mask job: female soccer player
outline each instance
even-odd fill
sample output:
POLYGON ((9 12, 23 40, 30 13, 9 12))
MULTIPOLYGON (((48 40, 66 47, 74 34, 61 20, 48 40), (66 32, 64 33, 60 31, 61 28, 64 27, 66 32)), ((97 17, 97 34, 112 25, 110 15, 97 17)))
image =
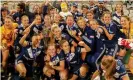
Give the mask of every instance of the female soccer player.
POLYGON ((93 75, 91 80, 94 80, 94 78, 97 78, 95 77, 101 74, 104 73, 104 78, 107 80, 130 80, 128 75, 126 71, 126 68, 125 68, 123 63, 119 60, 115 60, 112 56, 104 56, 100 65, 99 71, 98 69, 93 75))
POLYGON ((47 54, 46 59, 47 57, 46 61, 47 60, 46 64, 43 69, 43 73, 48 77, 51 79, 55 78, 53 79, 60 79, 58 78, 59 76, 61 80, 67 80, 67 72, 68 74, 65 62, 65 57, 63 53, 58 54, 56 50, 56 48, 55 44, 49 44, 47 49, 47 53, 45 54, 47 54))
POLYGON ((6 16, 4 20, 4 25, 0 28, 1 30, 1 34, 0 32, 1 36, 1 41, 2 45, 0 46, 4 47, 2 49, 2 67, 5 69, 6 68, 7 60, 9 56, 9 53, 11 55, 10 51, 13 50, 13 45, 15 37, 14 32, 15 28, 19 26, 17 25, 19 24, 13 23, 13 21, 12 17, 8 16, 6 16))
POLYGON ((115 11, 112 15, 112 17, 114 21, 117 25, 120 25, 120 19, 123 14, 123 5, 119 3, 117 3, 115 9, 115 11))
MULTIPOLYGON (((116 57, 115 56, 117 52, 118 50, 117 40, 116 42, 115 38, 117 36, 117 34, 120 34, 118 33, 117 32, 117 25, 114 23, 113 22, 111 18, 111 13, 109 12, 104 12, 103 15, 102 19, 103 19, 104 26, 106 29, 103 28, 107 37, 107 39, 105 43, 106 47, 106 54, 112 56, 116 57), (114 37, 114 36, 115 36, 115 37, 114 37)), ((119 37, 120 36, 118 36, 118 37, 119 37)))
MULTIPOLYGON (((120 20, 121 22, 122 27, 121 32, 122 30, 123 34, 124 32, 127 38, 128 43, 129 42, 133 42, 132 40, 133 38, 133 26, 132 28, 133 24, 132 22, 131 22, 129 17, 127 16, 121 16, 120 20)), ((129 68, 131 71, 133 75, 133 67, 132 62, 133 64, 133 60, 132 55, 133 57, 133 52, 132 52, 128 63, 129 67, 129 68)), ((120 51, 122 52, 119 52, 118 56, 122 57, 123 58, 126 54, 126 48, 125 48, 120 51)))
POLYGON ((81 79, 86 79, 87 75, 86 77, 88 71, 88 67, 85 63, 84 65, 80 55, 82 54, 80 53, 88 52, 92 50, 88 47, 90 46, 88 46, 82 41, 81 40, 78 44, 81 46, 83 46, 83 48, 79 47, 74 47, 73 45, 71 48, 67 40, 62 40, 60 43, 60 45, 63 51, 61 52, 64 53, 66 57, 65 58, 68 64, 69 69, 70 71, 68 72, 72 73, 72 78, 71 76, 70 80, 75 80, 80 76, 81 79))
POLYGON ((27 77, 25 78, 30 79, 31 79, 33 71, 32 73, 33 66, 34 61, 35 62, 39 55, 41 55, 41 54, 43 51, 43 47, 41 43, 42 43, 41 40, 40 35, 36 35, 38 34, 32 36, 31 39, 32 37, 31 41, 26 41, 27 36, 29 35, 31 26, 36 23, 33 22, 29 27, 25 29, 25 33, 21 39, 20 39, 19 43, 22 47, 21 53, 19 55, 16 59, 15 62, 16 69, 19 73, 20 78, 24 77, 23 78, 27 77))

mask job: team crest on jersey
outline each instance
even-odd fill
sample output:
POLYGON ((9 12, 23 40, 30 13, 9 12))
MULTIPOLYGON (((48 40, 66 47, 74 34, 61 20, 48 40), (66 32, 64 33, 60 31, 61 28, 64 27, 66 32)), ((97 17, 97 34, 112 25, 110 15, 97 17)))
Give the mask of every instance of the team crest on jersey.
POLYGON ((64 25, 62 25, 60 27, 62 31, 64 29, 64 25))
POLYGON ((33 31, 34 30, 38 35, 38 29, 34 27, 33 31))
POLYGON ((59 57, 56 57, 54 61, 52 61, 54 65, 56 65, 60 62, 59 57))
POLYGON ((109 33, 112 34, 113 34, 113 30, 112 32, 109 28, 109 33))
POLYGON ((116 66, 116 69, 119 70, 120 68, 120 66, 116 66))
POLYGON ((30 58, 33 58, 32 50, 33 49, 29 48, 27 50, 30 58))
POLYGON ((96 37, 99 38, 100 38, 100 33, 98 31, 96 37))
POLYGON ((23 30, 20 30, 19 33, 22 34, 23 30))
POLYGON ((41 52, 42 51, 39 51, 35 54, 38 56, 41 52))
POLYGON ((75 53, 70 53, 72 54, 69 54, 68 58, 67 56, 67 61, 71 61, 75 55, 75 53))
POLYGON ((17 16, 16 21, 19 21, 21 19, 18 17, 17 16))

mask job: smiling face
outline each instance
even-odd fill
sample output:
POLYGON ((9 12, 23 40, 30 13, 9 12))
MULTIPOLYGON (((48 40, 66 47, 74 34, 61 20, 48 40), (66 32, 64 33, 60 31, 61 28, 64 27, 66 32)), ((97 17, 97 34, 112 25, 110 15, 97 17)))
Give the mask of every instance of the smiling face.
POLYGON ((33 12, 36 13, 40 13, 40 7, 37 5, 36 4, 33 8, 33 12))
POLYGON ((86 27, 86 23, 84 19, 80 19, 82 20, 78 20, 78 22, 77 22, 79 27, 82 29, 84 29, 86 27))
POLYGON ((94 17, 93 13, 88 13, 87 15, 87 19, 92 20, 94 17))
POLYGON ((62 45, 62 49, 63 49, 65 53, 69 53, 70 50, 70 46, 68 42, 66 40, 62 45))
POLYGON ((46 15, 44 18, 44 23, 47 24, 51 24, 51 19, 49 15, 46 15))
POLYGON ((83 14, 87 14, 88 10, 87 8, 82 8, 82 12, 83 14))
POLYGON ((6 27, 7 28, 12 28, 12 24, 13 24, 12 20, 9 18, 5 18, 4 23, 4 24, 6 27))
POLYGON ((104 5, 104 2, 99 2, 98 6, 101 8, 104 7, 105 3, 104 5))
POLYGON ((91 6, 93 6, 95 2, 91 0, 89 2, 90 7, 91 6))
POLYGON ((61 16, 59 14, 55 14, 54 17, 54 21, 55 23, 59 23, 61 19, 61 16))
POLYGON ((130 24, 129 23, 130 21, 125 17, 121 17, 120 22, 120 24, 124 27, 128 28, 130 26, 126 26, 130 24))
POLYGON ((94 30, 98 27, 98 23, 96 21, 92 20, 90 22, 90 27, 94 30))
POLYGON ((121 12, 123 7, 122 6, 121 4, 117 4, 115 9, 116 9, 117 12, 121 12))
POLYGON ((32 39, 32 43, 34 46, 38 46, 39 44, 39 36, 33 36, 32 39))
POLYGON ((69 16, 68 16, 66 20, 67 25, 70 27, 74 24, 74 20, 73 17, 69 16))
POLYGON ((35 20, 36 20, 36 24, 41 24, 41 16, 40 15, 36 15, 35 20))
POLYGON ((104 23, 106 24, 110 24, 111 20, 111 15, 107 13, 108 14, 104 14, 103 19, 104 23))
POLYGON ((24 26, 28 27, 29 23, 29 18, 27 16, 23 16, 21 21, 24 26))
POLYGON ((58 27, 56 27, 53 31, 54 36, 59 37, 61 36, 61 29, 58 27))
POLYGON ((56 50, 55 45, 50 44, 48 47, 48 50, 47 50, 50 56, 52 57, 56 55, 56 50))

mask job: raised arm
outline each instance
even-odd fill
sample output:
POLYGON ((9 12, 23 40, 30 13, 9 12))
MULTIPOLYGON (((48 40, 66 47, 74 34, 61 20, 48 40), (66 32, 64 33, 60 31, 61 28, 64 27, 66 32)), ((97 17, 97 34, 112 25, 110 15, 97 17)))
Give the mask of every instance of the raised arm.
POLYGON ((105 33, 105 34, 109 40, 112 40, 114 36, 114 34, 110 34, 104 26, 103 29, 105 33))
POLYGON ((82 41, 81 41, 77 44, 79 45, 84 47, 85 48, 81 48, 81 52, 90 52, 91 50, 91 48, 86 44, 82 41))
POLYGON ((60 62, 60 66, 53 66, 54 69, 60 71, 64 70, 65 66, 65 61, 63 60, 61 61, 60 62))
POLYGON ((28 27, 24 30, 23 35, 27 33, 27 31, 31 29, 31 27, 35 24, 35 20, 34 20, 29 27, 28 27))
POLYGON ((24 47, 28 45, 28 42, 26 41, 25 40, 28 35, 30 31, 30 28, 29 28, 25 30, 25 32, 24 36, 20 39, 19 43, 24 47))
POLYGON ((41 7, 43 15, 44 17, 47 13, 49 2, 48 0, 47 0, 45 1, 44 1, 41 7))
POLYGON ((93 80, 98 76, 100 75, 100 71, 98 70, 96 70, 93 74, 91 80, 93 80))

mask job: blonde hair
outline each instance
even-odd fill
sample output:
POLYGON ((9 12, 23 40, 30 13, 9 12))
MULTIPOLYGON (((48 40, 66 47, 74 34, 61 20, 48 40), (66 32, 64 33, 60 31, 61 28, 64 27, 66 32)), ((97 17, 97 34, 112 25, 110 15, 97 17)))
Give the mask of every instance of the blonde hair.
POLYGON ((57 25, 59 24, 53 23, 52 27, 51 25, 51 29, 52 33, 55 29, 60 29, 61 30, 59 26, 57 25))
POLYGON ((117 5, 121 5, 122 7, 122 11, 121 9, 122 16, 124 14, 123 9, 123 4, 120 2, 119 2, 115 5, 115 9, 114 9, 116 12, 116 7, 117 5))
POLYGON ((103 11, 102 17, 106 16, 105 15, 105 14, 109 14, 112 18, 112 13, 109 11, 105 11, 104 13, 103 11))
POLYGON ((86 22, 86 21, 83 17, 79 17, 77 21, 77 22, 82 20, 82 21, 86 22))
POLYGON ((106 71, 106 75, 105 76, 107 77, 112 76, 115 72, 115 68, 116 62, 114 58, 115 57, 109 56, 107 56, 103 58, 101 64, 107 69, 109 70, 106 71))
POLYGON ((127 19, 129 21, 131 21, 129 17, 125 15, 122 15, 121 18, 123 17, 127 19))
POLYGON ((90 20, 88 23, 90 24, 90 22, 94 22, 99 25, 100 24, 96 21, 98 20, 92 19, 94 20, 90 20))
POLYGON ((64 39, 60 41, 59 45, 62 47, 65 42, 69 42, 65 39, 64 39))
POLYGON ((27 17, 28 19, 30 18, 26 15, 23 15, 21 18, 22 21, 23 19, 23 18, 27 17))
POLYGON ((55 29, 60 29, 61 32, 61 28, 57 25, 59 24, 53 23, 52 27, 51 25, 50 37, 50 42, 53 43, 55 42, 54 35, 53 33, 55 29))
POLYGON ((8 15, 4 18, 7 19, 11 19, 9 20, 14 21, 12 17, 8 15))

